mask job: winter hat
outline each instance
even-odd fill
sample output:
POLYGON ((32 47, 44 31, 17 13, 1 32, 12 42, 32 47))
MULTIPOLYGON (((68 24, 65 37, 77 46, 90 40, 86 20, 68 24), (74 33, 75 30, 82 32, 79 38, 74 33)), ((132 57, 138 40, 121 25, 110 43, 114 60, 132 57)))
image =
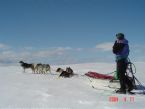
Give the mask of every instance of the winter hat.
POLYGON ((124 39, 124 34, 122 33, 117 33, 116 35, 117 39, 122 40, 124 39))

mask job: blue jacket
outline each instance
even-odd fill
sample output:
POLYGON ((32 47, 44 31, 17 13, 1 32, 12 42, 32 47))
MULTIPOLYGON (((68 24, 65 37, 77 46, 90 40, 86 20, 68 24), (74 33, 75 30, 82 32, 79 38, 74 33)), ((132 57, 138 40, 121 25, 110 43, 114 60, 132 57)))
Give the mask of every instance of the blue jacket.
POLYGON ((116 61, 118 61, 122 59, 127 59, 129 54, 129 49, 128 40, 124 39, 122 40, 116 40, 113 47, 113 52, 116 56, 116 61))

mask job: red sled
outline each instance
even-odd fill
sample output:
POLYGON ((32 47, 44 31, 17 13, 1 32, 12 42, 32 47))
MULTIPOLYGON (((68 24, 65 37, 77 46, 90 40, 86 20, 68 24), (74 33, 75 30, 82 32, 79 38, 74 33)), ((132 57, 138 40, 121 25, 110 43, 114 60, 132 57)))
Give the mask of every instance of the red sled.
POLYGON ((86 76, 97 79, 106 79, 110 80, 115 79, 113 78, 115 77, 104 74, 102 74, 94 72, 89 72, 85 74, 86 76))

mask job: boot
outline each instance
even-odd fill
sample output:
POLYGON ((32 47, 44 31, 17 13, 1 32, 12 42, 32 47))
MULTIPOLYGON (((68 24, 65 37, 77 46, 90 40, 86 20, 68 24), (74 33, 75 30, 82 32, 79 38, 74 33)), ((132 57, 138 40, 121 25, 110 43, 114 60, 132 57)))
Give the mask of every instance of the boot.
POLYGON ((116 91, 116 93, 121 94, 126 94, 126 90, 120 89, 116 91))

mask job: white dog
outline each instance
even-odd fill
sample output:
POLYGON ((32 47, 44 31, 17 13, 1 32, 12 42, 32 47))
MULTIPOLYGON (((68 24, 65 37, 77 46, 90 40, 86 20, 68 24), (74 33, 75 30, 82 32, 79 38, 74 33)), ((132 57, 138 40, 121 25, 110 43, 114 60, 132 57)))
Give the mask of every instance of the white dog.
POLYGON ((36 73, 40 73, 44 74, 48 72, 48 70, 51 74, 51 69, 49 64, 42 64, 40 63, 36 65, 35 69, 36 73))

